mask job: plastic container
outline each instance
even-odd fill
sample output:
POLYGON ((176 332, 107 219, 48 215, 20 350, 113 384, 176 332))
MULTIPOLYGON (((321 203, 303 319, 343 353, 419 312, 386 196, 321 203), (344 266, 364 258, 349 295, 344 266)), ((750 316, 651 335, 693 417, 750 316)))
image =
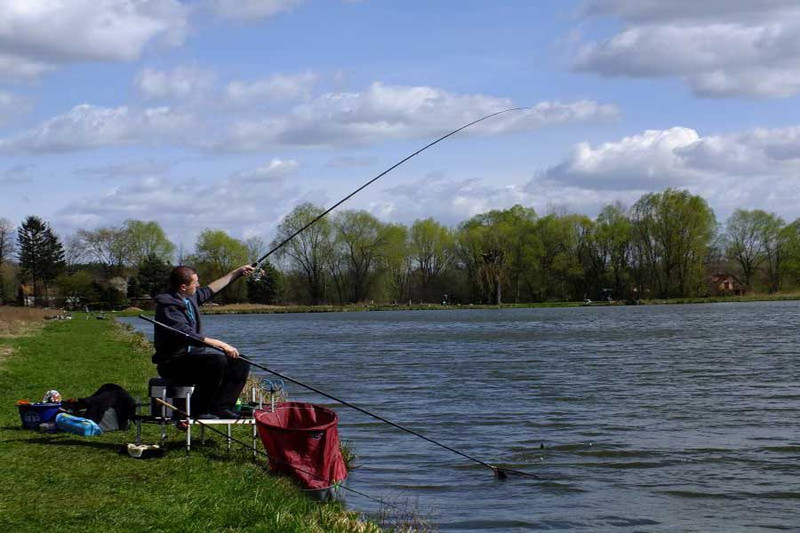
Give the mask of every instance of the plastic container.
POLYGON ((93 436, 100 435, 104 432, 97 423, 89 419, 75 416, 64 413, 59 413, 55 419, 56 426, 60 430, 82 436, 93 436))
POLYGON ((43 423, 53 422, 61 407, 61 403, 36 403, 32 404, 26 404, 18 405, 19 412, 23 429, 38 430, 40 425, 43 423))

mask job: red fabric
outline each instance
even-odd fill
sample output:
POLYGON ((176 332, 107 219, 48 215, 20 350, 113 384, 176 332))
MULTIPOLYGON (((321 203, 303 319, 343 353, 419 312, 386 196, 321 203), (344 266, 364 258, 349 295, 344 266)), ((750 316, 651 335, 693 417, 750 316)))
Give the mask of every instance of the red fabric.
POLYGON ((344 480, 348 475, 340 452, 337 426, 338 420, 336 413, 326 408, 307 403, 293 402, 277 403, 274 411, 257 410, 254 415, 259 435, 270 458, 270 466, 273 471, 289 475, 296 479, 306 488, 315 490, 328 488, 333 484, 344 480))

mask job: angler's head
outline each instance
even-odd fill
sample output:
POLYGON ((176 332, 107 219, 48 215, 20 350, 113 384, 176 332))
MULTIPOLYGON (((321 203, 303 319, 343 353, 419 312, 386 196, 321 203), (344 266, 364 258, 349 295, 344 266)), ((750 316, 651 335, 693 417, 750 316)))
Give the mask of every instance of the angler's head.
POLYGON ((193 267, 181 265, 176 267, 171 271, 169 279, 170 287, 173 291, 189 296, 193 295, 200 286, 198 276, 196 271, 193 267))

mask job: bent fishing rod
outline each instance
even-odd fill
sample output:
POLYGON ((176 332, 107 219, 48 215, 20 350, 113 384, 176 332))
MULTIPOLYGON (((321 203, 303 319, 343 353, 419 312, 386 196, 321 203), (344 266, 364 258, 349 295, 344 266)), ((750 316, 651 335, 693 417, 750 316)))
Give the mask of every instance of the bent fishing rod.
MULTIPOLYGON (((394 422, 351 403, 336 397, 319 389, 252 361, 249 357, 240 354, 239 358, 257 368, 319 394, 334 401, 417 437, 492 470, 498 479, 506 479, 508 474, 536 479, 542 479, 534 474, 512 469, 505 468, 490 464, 428 437, 403 425, 394 422)), ((203 341, 198 341, 187 333, 140 314, 139 318, 166 330, 203 344, 224 354, 223 350, 203 341)))
POLYGON ((251 264, 252 268, 257 268, 259 264, 290 241, 324 217, 336 208, 379 179, 404 163, 431 147, 463 130, 481 122, 496 116, 510 112, 530 109, 530 107, 515 107, 495 112, 473 121, 454 130, 438 138, 399 161, 368 181, 323 212, 275 246, 258 259, 251 264))

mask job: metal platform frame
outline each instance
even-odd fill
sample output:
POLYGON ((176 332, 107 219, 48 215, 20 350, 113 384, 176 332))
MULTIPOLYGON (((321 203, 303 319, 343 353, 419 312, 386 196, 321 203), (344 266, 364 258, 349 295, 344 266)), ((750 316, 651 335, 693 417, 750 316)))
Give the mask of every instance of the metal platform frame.
POLYGON ((257 443, 258 435, 254 418, 220 419, 197 420, 191 417, 191 396, 194 390, 194 386, 171 386, 172 395, 167 396, 166 389, 163 396, 151 396, 148 405, 137 402, 137 414, 133 416, 136 426, 136 445, 141 444, 142 432, 141 427, 142 423, 158 424, 161 428, 161 435, 160 444, 163 449, 167 439, 167 425, 172 424, 186 424, 185 450, 188 454, 191 449, 192 426, 196 425, 200 426, 201 445, 205 444, 205 426, 225 425, 227 434, 226 443, 227 452, 231 450, 232 425, 252 425, 252 448, 254 459, 258 453, 257 443), (185 412, 190 415, 188 419, 182 417, 174 418, 170 416, 155 416, 152 412, 152 398, 159 398, 167 402, 177 399, 185 399, 185 412), (138 411, 145 406, 151 406, 151 415, 140 415, 138 411))

